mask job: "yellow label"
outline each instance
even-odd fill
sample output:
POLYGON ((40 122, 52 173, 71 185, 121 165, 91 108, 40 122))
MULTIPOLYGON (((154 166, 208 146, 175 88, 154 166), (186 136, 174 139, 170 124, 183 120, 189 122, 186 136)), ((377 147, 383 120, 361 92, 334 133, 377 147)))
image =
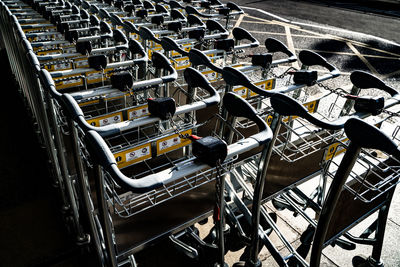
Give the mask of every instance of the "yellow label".
MULTIPOLYGON (((130 96, 129 92, 128 94, 127 92, 126 94, 118 96, 108 98, 104 98, 102 99, 103 103, 104 101, 108 101, 122 98, 125 96, 130 96)), ((86 106, 91 104, 95 104, 101 102, 98 100, 93 100, 91 101, 83 102, 79 103, 79 106, 86 106)))
POLYGON ((90 125, 98 127, 100 126, 104 126, 117 123, 123 121, 122 112, 117 112, 112 114, 107 114, 106 116, 102 116, 94 119, 88 120, 87 121, 90 125))
POLYGON ((313 101, 303 104, 304 107, 306 107, 309 113, 313 113, 315 112, 318 105, 319 100, 314 100, 316 101, 313 101))
POLYGON ((273 116, 272 115, 268 115, 265 119, 265 120, 269 127, 270 126, 271 126, 273 120, 273 116))
POLYGON ((173 64, 175 69, 178 70, 182 70, 187 68, 190 67, 191 64, 188 57, 184 57, 180 58, 174 59, 174 61, 171 60, 171 61, 173 64))
POLYGON ((128 115, 128 120, 132 120, 138 118, 149 115, 150 114, 148 110, 148 106, 147 104, 142 106, 130 109, 127 111, 128 115))
POLYGON ((208 70, 210 71, 205 71, 201 73, 206 77, 209 82, 214 82, 218 80, 220 75, 216 72, 212 70, 208 70))
POLYGON ((239 88, 233 89, 234 92, 243 98, 246 99, 248 95, 248 89, 245 87, 241 87, 239 88))
POLYGON ((326 162, 327 161, 346 151, 346 149, 342 146, 338 149, 339 144, 347 142, 349 139, 347 138, 345 138, 341 140, 341 143, 338 142, 333 144, 328 147, 327 152, 325 158, 326 162))
POLYGON ((82 77, 81 77, 74 75, 70 75, 60 78, 55 78, 53 79, 56 86, 56 89, 59 90, 72 87, 79 86, 83 85, 83 82, 82 77), (64 81, 63 81, 64 78, 72 78, 64 81))
POLYGON ((89 101, 80 103, 79 104, 80 107, 85 106, 92 104, 96 104, 100 102, 99 100, 91 100, 93 101, 89 101))
POLYGON ((43 27, 37 27, 35 28, 23 29, 24 34, 25 33, 33 32, 44 31, 48 31, 50 30, 55 31, 56 29, 56 27, 54 26, 47 26, 43 27))
POLYGON ((154 49, 149 49, 148 52, 148 56, 150 60, 151 60, 153 52, 157 52, 155 51, 162 53, 163 53, 163 52, 162 48, 156 48, 154 49))
MULTIPOLYGON (((184 139, 180 138, 178 134, 174 134, 176 135, 169 136, 156 141, 157 149, 157 155, 158 155, 172 151, 190 144, 192 140, 188 139, 184 139)), ((192 133, 192 129, 181 132, 181 134, 186 135, 186 134, 191 135, 192 133)))
MULTIPOLYGON (((274 88, 275 84, 275 79, 269 79, 264 81, 256 82, 255 85, 264 90, 270 90, 274 88)), ((258 94, 250 90, 250 95, 251 97, 255 96, 259 95, 258 94)))
POLYGON ((76 68, 88 68, 89 66, 88 60, 86 56, 85 58, 75 59, 74 62, 76 68))
POLYGON ((86 76, 87 84, 90 84, 102 82, 103 78, 105 80, 109 79, 111 75, 112 74, 108 73, 114 69, 109 68, 104 70, 104 74, 103 75, 103 71, 94 71, 86 72, 86 76))
POLYGON ((140 162, 145 160, 151 158, 151 145, 152 144, 148 143, 143 145, 135 147, 125 151, 114 154, 117 164, 118 167, 121 168, 140 162))
POLYGON ((61 49, 53 49, 51 50, 41 51, 37 52, 37 55, 40 56, 51 55, 64 53, 63 52, 61 49))
MULTIPOLYGON (((187 52, 189 52, 191 49, 190 44, 183 44, 183 50, 187 52)), ((171 55, 172 57, 181 56, 181 54, 175 51, 171 51, 171 55)))
POLYGON ((54 71, 67 70, 72 69, 72 64, 69 62, 60 62, 58 63, 51 64, 47 64, 43 67, 46 69, 50 71, 54 71))

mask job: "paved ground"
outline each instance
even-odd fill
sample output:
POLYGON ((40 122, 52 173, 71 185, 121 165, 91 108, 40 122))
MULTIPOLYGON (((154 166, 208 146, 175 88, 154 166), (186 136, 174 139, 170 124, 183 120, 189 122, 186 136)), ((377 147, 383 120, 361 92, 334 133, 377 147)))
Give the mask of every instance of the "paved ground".
MULTIPOLYGON (((330 86, 337 86, 350 83, 348 75, 354 69, 366 70, 379 76, 395 87, 400 89, 400 46, 394 44, 400 42, 400 20, 388 17, 354 12, 342 9, 323 8, 319 5, 285 0, 280 1, 234 0, 253 9, 245 9, 247 13, 233 24, 249 29, 254 36, 262 42, 268 37, 274 37, 286 43, 291 50, 298 52, 302 49, 309 49, 321 54, 338 67, 344 74, 330 86), (377 36, 393 41, 388 42, 372 36, 377 36), (369 35, 359 34, 355 32, 363 32, 369 35), (254 9, 259 7, 263 12, 254 9), (341 28, 349 29, 344 32, 341 28)), ((32 266, 39 262, 44 262, 46 266, 88 266, 82 260, 72 256, 77 254, 71 240, 67 237, 57 214, 57 207, 51 200, 52 189, 45 186, 48 182, 44 168, 42 152, 34 138, 33 131, 26 121, 14 120, 12 116, 5 116, 5 123, 11 131, 1 131, 2 162, 0 172, 3 184, 7 184, 0 193, 2 225, 0 233, 4 241, 0 248, 1 266, 27 266, 26 261, 32 266), (17 209, 11 213, 11 209, 18 207, 34 199, 46 199, 52 205, 32 204, 32 213, 24 214, 24 221, 19 220, 17 209), (34 249, 47 248, 48 255, 37 255, 34 249), (38 222, 42 220, 49 223, 48 217, 55 218, 54 225, 48 225, 38 222), (12 228, 5 227, 5 220, 14 224, 12 228), (32 177, 44 177, 36 182, 32 177), (19 256, 21 251, 25 251, 24 257, 19 256), (28 151, 30 160, 26 160, 28 151), (34 228, 25 228, 28 224, 34 228), (37 215, 40 210, 44 215, 37 215), (12 250, 11 246, 20 248, 12 250), (31 175, 35 169, 36 175, 31 175), (17 244, 24 244, 23 248, 17 244)), ((400 256, 397 248, 400 237, 400 196, 396 193, 389 217, 388 227, 384 245, 383 259, 387 266, 400 266, 400 256)), ((162 243, 153 250, 145 251, 137 256, 141 266, 190 266, 166 243, 162 243)), ((299 243, 299 236, 307 225, 299 217, 294 220, 290 212, 279 212, 278 223, 295 246, 299 243)), ((337 248, 326 248, 323 261, 326 266, 348 266, 352 256, 359 253, 368 254, 368 250, 361 246, 355 251, 347 252, 337 248)), ((9 103, 16 103, 12 107, 5 105, 1 106, 2 114, 13 114, 18 117, 27 114, 10 112, 11 108, 18 110, 23 108, 15 93, 7 91, 6 97, 9 103)), ((261 257, 264 266, 275 266, 267 251, 262 250, 261 257)), ((240 253, 230 253, 227 258, 230 264, 236 261, 240 253)), ((6 81, 9 74, 3 73, 2 79, 6 81)), ((14 90, 11 84, 7 84, 7 88, 14 90)), ((279 245, 275 236, 271 238, 279 245)))

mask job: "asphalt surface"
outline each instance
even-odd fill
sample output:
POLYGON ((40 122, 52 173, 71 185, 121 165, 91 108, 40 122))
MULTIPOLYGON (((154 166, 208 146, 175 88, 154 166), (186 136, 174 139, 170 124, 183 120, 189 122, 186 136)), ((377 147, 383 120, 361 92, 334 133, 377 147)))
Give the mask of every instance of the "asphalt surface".
MULTIPOLYGON (((298 1, 282 0, 278 1, 270 0, 231 0, 241 6, 248 7, 257 8, 285 18, 291 20, 295 20, 299 22, 311 23, 316 23, 322 25, 327 25, 339 28, 362 33, 387 39, 395 42, 400 43, 400 18, 379 15, 372 13, 365 13, 365 11, 357 11, 324 5, 322 4, 329 2, 332 4, 336 1, 324 1, 317 4, 305 1, 298 1)), ((360 9, 365 6, 359 5, 360 9)), ((399 4, 397 10, 400 10, 399 4)))

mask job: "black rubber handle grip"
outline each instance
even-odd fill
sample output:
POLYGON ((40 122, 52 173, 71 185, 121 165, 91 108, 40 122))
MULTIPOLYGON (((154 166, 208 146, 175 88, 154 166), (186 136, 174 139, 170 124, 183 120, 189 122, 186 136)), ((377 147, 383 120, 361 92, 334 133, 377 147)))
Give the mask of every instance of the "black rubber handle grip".
POLYGON ((43 69, 41 69, 41 71, 39 73, 39 79, 44 89, 48 91, 52 97, 58 100, 60 99, 62 94, 57 91, 53 80, 50 74, 47 70, 43 69))
POLYGON ((213 64, 208 56, 198 49, 193 48, 189 51, 188 56, 190 61, 193 66, 195 66, 204 65, 217 72, 218 73, 222 73, 223 71, 221 68, 213 64))
POLYGON ((123 25, 124 30, 129 33, 132 33, 139 34, 139 30, 133 23, 129 21, 125 21, 123 25))
POLYGON ((251 43, 251 47, 255 47, 259 46, 259 41, 252 36, 251 33, 244 29, 239 27, 235 27, 232 31, 233 38, 240 41, 241 40, 249 40, 251 43))
POLYGON ((332 122, 327 122, 320 120, 309 113, 307 109, 300 103, 296 100, 288 96, 283 94, 278 93, 273 95, 270 99, 271 105, 274 110, 281 115, 286 116, 297 116, 305 119, 311 123, 315 125, 324 129, 332 130, 336 130, 344 128, 344 123, 348 117, 343 117, 342 119, 332 122))
POLYGON ((299 54, 299 59, 301 62, 303 64, 307 66, 312 66, 317 65, 322 66, 326 68, 331 72, 337 70, 337 68, 331 64, 327 62, 325 58, 324 58, 320 55, 312 51, 306 50, 301 50, 299 54))
POLYGON ((384 133, 378 128, 363 121, 357 118, 350 118, 345 124, 344 128, 346 134, 350 141, 363 148, 377 149, 392 155, 398 159, 400 159, 400 151, 395 143, 391 139, 391 138, 384 133))
POLYGON ((189 67, 184 70, 184 76, 185 80, 189 87, 190 87, 194 88, 199 87, 207 91, 210 95, 211 96, 203 101, 208 106, 220 101, 220 98, 218 93, 205 76, 197 70, 191 67, 189 67))
POLYGON ((388 93, 392 96, 397 95, 398 93, 395 89, 385 84, 382 80, 371 74, 363 71, 353 71, 350 76, 350 79, 354 86, 355 86, 361 89, 371 88, 375 88, 380 89, 388 93))
POLYGON ((151 30, 146 27, 142 26, 144 27, 140 27, 139 31, 139 35, 140 35, 142 39, 146 40, 150 40, 156 42, 156 43, 160 43, 160 41, 154 34, 151 30))
POLYGON ((230 115, 237 117, 243 117, 253 121, 256 123, 260 131, 267 129, 267 125, 265 121, 260 118, 257 114, 256 110, 246 101, 243 98, 236 94, 231 92, 229 92, 223 96, 223 105, 230 115))
POLYGON ((170 0, 168 3, 171 9, 175 9, 173 8, 180 9, 185 9, 185 7, 183 6, 178 2, 174 0, 170 0))
POLYGON ((185 56, 189 55, 187 54, 189 53, 183 50, 181 45, 177 44, 172 38, 168 37, 162 37, 160 43, 164 50, 165 51, 175 51, 185 56))
POLYGON ((95 162, 105 168, 117 183, 127 189, 135 193, 140 193, 149 191, 153 189, 161 187, 163 184, 156 179, 152 179, 148 177, 145 179, 131 179, 122 174, 118 168, 113 154, 112 154, 104 140, 97 132, 91 130, 86 132, 85 137, 85 141, 87 145, 87 148, 91 156, 95 162))
POLYGON ((268 52, 272 53, 281 52, 287 55, 288 55, 289 58, 293 58, 294 60, 292 61, 296 61, 297 59, 296 55, 291 51, 289 50, 287 46, 280 41, 274 38, 267 38, 265 41, 265 46, 268 52))

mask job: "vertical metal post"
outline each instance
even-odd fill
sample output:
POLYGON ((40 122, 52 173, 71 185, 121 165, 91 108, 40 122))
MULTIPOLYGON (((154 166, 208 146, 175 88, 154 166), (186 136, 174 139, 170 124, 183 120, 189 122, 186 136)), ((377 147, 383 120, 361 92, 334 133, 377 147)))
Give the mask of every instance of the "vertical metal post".
POLYGON ((361 148, 352 142, 350 142, 346 152, 337 170, 335 177, 334 177, 327 196, 323 205, 318 223, 314 236, 311 254, 310 265, 311 267, 315 267, 319 266, 322 252, 324 246, 329 224, 333 215, 344 185, 353 167, 357 160, 357 156, 359 155, 361 148))

